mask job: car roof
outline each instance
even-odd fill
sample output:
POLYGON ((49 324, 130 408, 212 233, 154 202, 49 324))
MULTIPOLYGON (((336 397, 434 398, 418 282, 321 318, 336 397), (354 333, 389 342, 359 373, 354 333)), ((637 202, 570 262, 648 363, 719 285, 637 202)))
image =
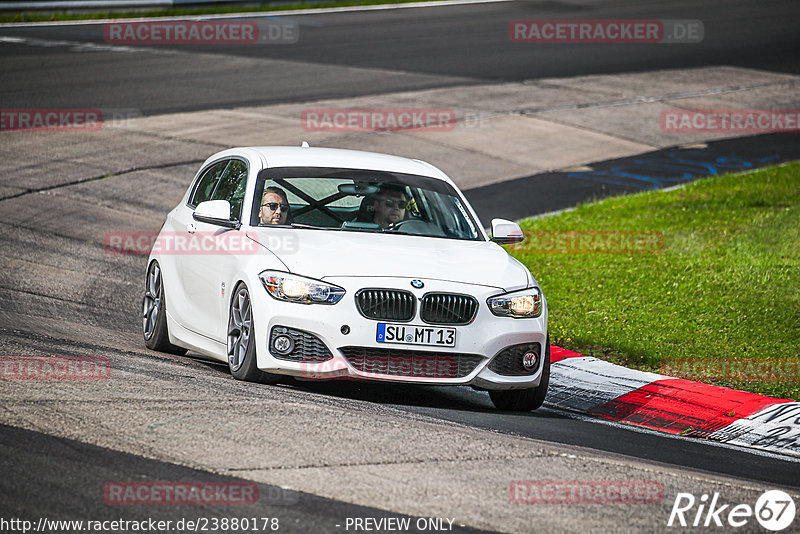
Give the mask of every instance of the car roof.
POLYGON ((379 170, 419 175, 440 179, 455 185, 442 171, 432 165, 422 161, 398 156, 372 152, 344 149, 289 146, 262 146, 258 147, 243 147, 226 150, 211 157, 208 162, 222 157, 240 154, 244 151, 252 151, 259 155, 267 168, 286 167, 328 167, 379 170))

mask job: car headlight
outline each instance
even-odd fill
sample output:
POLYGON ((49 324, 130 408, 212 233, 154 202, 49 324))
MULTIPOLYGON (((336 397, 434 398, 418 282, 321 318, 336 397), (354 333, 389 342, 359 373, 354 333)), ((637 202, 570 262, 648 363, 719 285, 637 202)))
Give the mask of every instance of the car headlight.
POLYGON ((539 317, 542 312, 543 305, 542 292, 538 287, 532 287, 519 292, 491 297, 487 301, 490 310, 494 315, 511 317, 516 318, 526 318, 539 317))
POLYGON ((259 276, 268 293, 275 299, 284 301, 308 304, 335 304, 341 300, 345 293, 344 289, 338 286, 317 280, 275 271, 263 271, 259 276))

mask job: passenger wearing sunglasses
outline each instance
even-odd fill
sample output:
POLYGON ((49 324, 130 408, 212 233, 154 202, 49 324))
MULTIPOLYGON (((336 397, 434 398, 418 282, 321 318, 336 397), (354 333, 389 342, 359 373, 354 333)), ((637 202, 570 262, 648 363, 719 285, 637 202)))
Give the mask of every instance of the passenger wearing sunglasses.
POLYGON ((374 222, 378 224, 384 229, 405 219, 408 201, 405 195, 404 187, 386 187, 376 195, 373 203, 374 211, 374 222))
POLYGON ((290 208, 286 194, 281 188, 272 186, 264 189, 259 215, 262 224, 287 224, 290 213, 290 208))

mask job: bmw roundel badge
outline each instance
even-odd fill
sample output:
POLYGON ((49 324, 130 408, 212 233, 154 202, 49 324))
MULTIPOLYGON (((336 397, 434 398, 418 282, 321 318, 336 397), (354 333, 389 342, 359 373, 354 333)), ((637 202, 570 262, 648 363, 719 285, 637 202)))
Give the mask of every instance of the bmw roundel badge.
POLYGON ((411 283, 412 287, 413 287, 418 289, 424 287, 424 283, 420 280, 416 279, 414 280, 412 280, 411 283))

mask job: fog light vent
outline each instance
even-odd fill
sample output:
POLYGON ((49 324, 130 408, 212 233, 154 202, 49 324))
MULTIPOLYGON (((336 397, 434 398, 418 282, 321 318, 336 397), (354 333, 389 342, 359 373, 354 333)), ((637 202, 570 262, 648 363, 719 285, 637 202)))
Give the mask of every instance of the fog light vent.
POLYGON ((319 363, 332 359, 333 355, 326 345, 316 336, 308 332, 281 326, 274 326, 271 331, 269 349, 272 355, 278 359, 298 362, 319 363))
POLYGON ((535 374, 538 370, 540 365, 541 345, 538 343, 530 343, 526 344, 516 345, 504 349, 495 356, 488 366, 490 370, 500 375, 509 376, 522 376, 535 374))

